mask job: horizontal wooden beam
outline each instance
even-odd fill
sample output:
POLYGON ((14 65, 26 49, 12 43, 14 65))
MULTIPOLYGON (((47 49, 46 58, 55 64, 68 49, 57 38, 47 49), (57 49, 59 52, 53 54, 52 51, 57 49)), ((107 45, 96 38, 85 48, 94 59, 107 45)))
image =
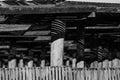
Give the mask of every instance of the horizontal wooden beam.
POLYGON ((93 26, 89 26, 84 28, 89 30, 90 29, 99 29, 97 30, 102 29, 120 29, 120 26, 95 26, 91 27, 93 26))
POLYGON ((42 30, 44 31, 28 31, 23 34, 25 35, 34 36, 45 35, 49 35, 50 33, 50 31, 46 31, 42 30))
MULTIPOLYGON (((120 33, 120 32, 113 32, 109 33, 103 32, 105 33, 99 33, 99 35, 119 35, 120 33)), ((85 35, 87 35, 86 33, 85 35)))
POLYGON ((17 48, 14 50, 19 51, 27 51, 29 49, 27 48, 17 48))
POLYGON ((114 34, 110 36, 118 38, 120 38, 120 34, 115 34, 117 35, 114 34))
POLYGON ((90 12, 95 11, 97 10, 93 7, 94 8, 88 7, 71 7, 73 6, 65 8, 63 7, 40 7, 42 6, 35 7, 31 6, 33 7, 30 6, 30 7, 25 6, 27 7, 15 6, 13 7, 8 8, 4 7, 6 8, 0 7, 0 14, 47 14, 62 13, 75 13, 86 12, 90 12))
POLYGON ((8 45, 0 45, 0 49, 9 49, 11 47, 8 45))
POLYGON ((22 30, 23 31, 29 29, 31 25, 29 24, 0 24, 0 32, 4 32, 13 31, 21 31, 22 30))
POLYGON ((51 40, 51 36, 39 36, 35 39, 33 40, 38 41, 48 40, 51 40))
POLYGON ((21 35, 0 35, 0 38, 36 38, 38 36, 33 36, 21 35))
POLYGON ((38 36, 28 36, 16 35, 0 35, 0 40, 4 41, 2 40, 7 41, 11 41, 24 40, 33 40, 38 36))
POLYGON ((38 36, 32 40, 23 40, 25 39, 21 40, 15 42, 20 43, 32 43, 37 42, 35 43, 39 42, 38 43, 41 41, 50 41, 51 40, 51 36, 38 36))

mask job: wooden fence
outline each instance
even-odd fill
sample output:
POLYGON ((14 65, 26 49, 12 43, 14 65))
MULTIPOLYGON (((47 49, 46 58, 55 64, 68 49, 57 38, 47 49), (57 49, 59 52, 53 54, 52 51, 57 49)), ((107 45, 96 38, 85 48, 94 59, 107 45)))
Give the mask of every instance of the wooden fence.
POLYGON ((28 68, 30 67, 24 67, 22 68, 0 68, 0 80, 119 80, 120 78, 120 68, 93 68, 87 69, 79 68, 63 67, 36 67, 28 68))

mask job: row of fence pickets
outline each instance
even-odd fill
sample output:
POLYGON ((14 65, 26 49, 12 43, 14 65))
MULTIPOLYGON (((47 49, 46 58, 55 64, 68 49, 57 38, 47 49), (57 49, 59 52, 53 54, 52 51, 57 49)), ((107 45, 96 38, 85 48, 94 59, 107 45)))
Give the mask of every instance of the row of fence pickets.
MULTIPOLYGON (((26 63, 28 64, 23 64, 26 62, 22 59, 18 61, 20 62, 16 61, 16 59, 13 59, 7 62, 9 63, 7 65, 3 64, 0 65, 2 65, 1 68, 11 68, 20 67, 18 68, 25 67, 43 67, 48 66, 50 65, 46 65, 48 62, 45 60, 40 60, 42 61, 38 64, 34 63, 35 62, 31 60, 26 63)), ((120 66, 120 60, 116 58, 112 60, 105 59, 107 60, 105 60, 100 62, 96 61, 95 61, 90 64, 89 63, 89 68, 119 68, 120 66)), ((85 61, 82 61, 76 62, 76 59, 73 59, 71 64, 70 65, 70 60, 65 61, 65 64, 62 66, 67 66, 65 67, 70 66, 73 68, 82 68, 87 67, 87 65, 85 61)), ((50 61, 49 63, 50 64, 50 61)))
POLYGON ((79 68, 63 67, 36 67, 31 68, 27 67, 22 67, 24 68, 9 68, 11 69, 5 68, 0 68, 0 80, 119 80, 120 78, 120 68, 114 68, 104 69, 100 68, 99 70, 99 68, 95 69, 91 69, 79 68))

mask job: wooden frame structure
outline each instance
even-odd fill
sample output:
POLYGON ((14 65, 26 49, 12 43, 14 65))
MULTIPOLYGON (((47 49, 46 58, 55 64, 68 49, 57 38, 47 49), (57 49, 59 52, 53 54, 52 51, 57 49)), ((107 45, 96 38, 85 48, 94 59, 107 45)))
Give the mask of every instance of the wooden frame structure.
MULTIPOLYGON (((114 36, 120 35, 119 34, 119 15, 120 17, 119 11, 120 13, 120 8, 119 4, 100 3, 96 3, 76 2, 71 2, 67 1, 54 4, 41 4, 37 2, 37 4, 35 4, 33 0, 33 2, 27 2, 26 1, 27 5, 19 3, 21 2, 16 2, 13 4, 9 4, 12 2, 8 2, 2 1, 4 2, 0 2, 1 6, 0 7, 0 19, 1 17, 0 24, 0 36, 1 44, 3 44, 16 45, 14 46, 21 45, 17 47, 23 46, 28 49, 32 49, 28 46, 44 45, 42 46, 46 47, 46 44, 53 44, 49 42, 52 38, 50 32, 51 34, 51 21, 53 21, 56 19, 65 22, 66 26, 65 28, 66 30, 66 34, 64 34, 66 41, 67 39, 69 43, 70 41, 68 40, 72 40, 74 39, 78 44, 76 45, 77 44, 73 44, 73 47, 78 48, 77 45, 79 45, 79 44, 79 41, 83 41, 83 44, 84 45, 84 38, 87 38, 83 35, 87 35, 88 39, 90 36, 91 35, 104 35, 109 34, 114 36), (85 29, 88 34, 85 34, 83 33, 85 29), (91 31, 99 30, 94 33, 94 32, 91 31), (31 3, 35 5, 33 5, 29 4, 31 3), (45 42, 45 44, 42 43, 45 42), (79 34, 81 35, 76 35, 79 34), (3 41, 5 40, 6 42, 3 41), (26 44, 28 45, 23 45, 26 44), (107 28, 106 26, 107 24, 107 28), (72 33, 73 31, 73 35, 72 33)), ((61 54, 60 60, 63 56, 63 52, 64 46, 62 45, 60 52, 61 54)), ((115 41, 116 40, 120 39, 116 37, 115 37, 115 41)), ((61 40, 62 44, 63 44, 65 43, 63 42, 65 41, 61 40)), ((84 50, 84 47, 85 46, 82 46, 83 48, 80 49, 84 50)), ((59 52, 57 49, 55 53, 59 52)), ((70 46, 69 44, 66 46, 70 46)), ((64 37, 61 38, 64 39, 64 37)), ((114 37, 112 38, 113 40, 114 38, 114 37)), ((79 58, 80 56, 79 55, 78 60, 79 58)), ((80 60, 84 60, 82 59, 80 59, 80 60)), ((55 45, 58 46, 60 45, 55 45)), ((47 48, 48 50, 48 45, 47 48)), ((84 54, 79 54, 82 55, 84 54)))
POLYGON ((99 80, 118 80, 120 77, 120 73, 119 69, 120 63, 120 53, 119 55, 120 50, 119 46, 120 46, 120 8, 120 4, 98 3, 74 2, 67 1, 47 4, 44 4, 40 2, 34 1, 27 1, 23 2, 17 1, 1 1, 0 4, 0 80, 40 80, 91 80, 89 79, 96 80, 99 78, 99 80), (110 56, 105 57, 109 54, 110 56))

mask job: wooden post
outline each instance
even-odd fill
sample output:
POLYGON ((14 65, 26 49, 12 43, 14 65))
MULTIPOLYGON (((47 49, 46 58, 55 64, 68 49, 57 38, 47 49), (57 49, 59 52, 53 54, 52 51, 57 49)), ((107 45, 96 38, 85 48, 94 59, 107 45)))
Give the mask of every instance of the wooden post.
POLYGON ((98 68, 102 68, 102 62, 98 62, 98 68))
MULTIPOLYGON (((33 62, 32 58, 28 61, 28 67, 33 67, 33 62)), ((29 53, 29 57, 34 57, 33 56, 33 52, 30 48, 28 55, 29 53)))
POLYGON ((84 68, 84 61, 81 61, 77 63, 77 68, 84 68))
POLYGON ((33 60, 30 60, 28 63, 28 67, 33 67, 33 60))
POLYGON ((108 59, 107 59, 103 61, 103 68, 108 68, 109 64, 108 59))
POLYGON ((85 45, 84 47, 85 41, 84 36, 85 30, 83 24, 81 22, 80 26, 77 27, 78 38, 77 49, 78 54, 77 59, 77 63, 78 61, 77 66, 77 67, 84 68, 84 63, 85 65, 84 59, 85 55, 84 57, 84 51, 85 45))
POLYGON ((11 60, 11 67, 14 68, 16 67, 16 59, 15 58, 11 60))
POLYGON ((112 66, 112 61, 110 59, 108 63, 110 65, 108 65, 110 69, 112 66))
POLYGON ((65 23, 63 21, 56 19, 53 21, 52 20, 51 30, 51 34, 52 38, 51 41, 52 39, 51 48, 51 66, 62 66, 63 64, 63 59, 64 45, 64 39, 65 27, 65 23))
POLYGON ((16 66, 16 59, 12 58, 14 59, 9 60, 8 63, 8 68, 15 68, 16 66))
POLYGON ((94 63, 93 61, 90 65, 90 68, 94 68, 94 63))
MULTIPOLYGON (((33 64, 33 60, 29 60, 31 61, 28 61, 27 66, 27 70, 26 68, 27 71, 27 75, 26 73, 27 77, 27 80, 32 80, 32 70, 33 64)), ((20 77, 21 77, 21 76, 20 75, 20 77)))
POLYGON ((119 68, 119 64, 118 61, 120 61, 116 58, 112 60, 112 67, 115 68, 119 68))
POLYGON ((94 64, 95 68, 98 68, 98 61, 96 61, 94 62, 95 66, 94 64))
POLYGON ((23 67, 24 66, 23 61, 23 59, 20 59, 19 62, 19 67, 23 67))
POLYGON ((68 59, 66 62, 66 66, 70 66, 70 61, 68 59))
POLYGON ((10 60, 8 62, 8 67, 11 68, 15 68, 16 66, 16 59, 14 55, 16 54, 15 47, 12 47, 10 51, 10 55, 9 58, 10 60), (12 55, 12 56, 11 57, 11 55, 12 55))
POLYGON ((24 52, 20 53, 21 60, 20 58, 19 61, 18 67, 22 67, 20 68, 24 67, 24 58, 23 60, 24 53, 22 53, 24 52))
POLYGON ((45 67, 45 60, 42 60, 41 63, 41 67, 45 67))
POLYGON ((8 68, 11 68, 11 60, 9 60, 8 63, 8 68))
POLYGON ((73 58, 72 63, 72 67, 75 68, 76 66, 76 60, 77 59, 73 58))

